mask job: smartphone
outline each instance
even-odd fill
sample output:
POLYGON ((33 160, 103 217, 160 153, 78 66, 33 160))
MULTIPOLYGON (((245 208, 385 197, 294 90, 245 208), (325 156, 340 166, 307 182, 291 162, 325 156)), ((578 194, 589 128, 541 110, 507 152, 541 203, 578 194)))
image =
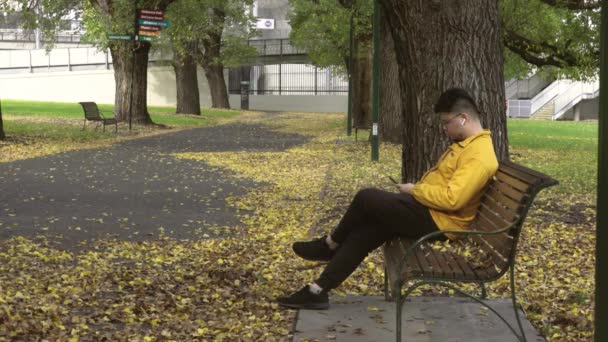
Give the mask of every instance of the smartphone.
POLYGON ((398 183, 392 176, 388 176, 388 177, 394 184, 398 184, 398 183))

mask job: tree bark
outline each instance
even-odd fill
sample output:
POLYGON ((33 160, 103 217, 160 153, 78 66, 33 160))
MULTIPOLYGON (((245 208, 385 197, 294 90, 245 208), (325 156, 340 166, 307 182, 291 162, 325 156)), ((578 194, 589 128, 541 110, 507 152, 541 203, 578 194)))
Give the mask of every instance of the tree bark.
POLYGON ((146 42, 120 42, 111 44, 110 49, 113 61, 114 73, 116 87, 115 94, 115 116, 120 121, 128 121, 131 114, 132 123, 147 124, 153 123, 147 110, 147 78, 148 56, 150 48, 150 44, 146 42))
POLYGON ((223 64, 213 64, 215 65, 210 65, 204 68, 205 75, 207 79, 209 86, 212 103, 212 108, 224 108, 229 109, 230 107, 227 89, 223 71, 224 69, 223 64))
POLYGON ((403 143, 403 132, 401 104, 401 87, 399 83, 399 73, 392 34, 386 21, 381 21, 380 28, 380 81, 381 87, 379 103, 379 134, 381 140, 398 144, 403 143))
POLYGON ((431 0, 427 1, 411 0, 380 0, 393 34, 400 78, 403 125, 402 179, 406 182, 417 181, 438 159, 449 143, 439 125, 439 117, 433 111, 434 104, 442 92, 451 87, 461 87, 469 91, 477 102, 480 110, 482 125, 491 130, 494 146, 499 159, 508 159, 502 44, 500 38, 500 24, 497 1, 480 0, 431 0))
POLYGON ((204 70, 208 83, 211 95, 212 105, 213 108, 230 108, 227 90, 223 72, 223 63, 220 62, 221 41, 225 17, 225 12, 220 9, 214 8, 212 19, 215 24, 215 30, 208 33, 208 37, 202 40, 202 47, 200 63, 204 70))
POLYGON ((370 128, 372 122, 371 99, 372 64, 372 51, 369 39, 365 40, 356 37, 355 42, 355 50, 352 75, 353 88, 352 105, 352 113, 353 127, 360 128, 370 128))
POLYGON ((197 74, 197 64, 189 49, 187 52, 181 52, 174 48, 174 59, 173 64, 176 77, 176 92, 177 104, 176 113, 191 114, 200 115, 200 99, 197 74))

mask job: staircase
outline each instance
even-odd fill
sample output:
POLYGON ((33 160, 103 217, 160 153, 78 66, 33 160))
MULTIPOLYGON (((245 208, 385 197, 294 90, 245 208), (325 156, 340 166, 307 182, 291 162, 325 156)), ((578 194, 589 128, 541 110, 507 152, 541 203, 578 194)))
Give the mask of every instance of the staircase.
POLYGON ((555 102, 556 101, 552 100, 548 102, 533 114, 530 118, 530 119, 535 120, 552 120, 555 108, 555 102))

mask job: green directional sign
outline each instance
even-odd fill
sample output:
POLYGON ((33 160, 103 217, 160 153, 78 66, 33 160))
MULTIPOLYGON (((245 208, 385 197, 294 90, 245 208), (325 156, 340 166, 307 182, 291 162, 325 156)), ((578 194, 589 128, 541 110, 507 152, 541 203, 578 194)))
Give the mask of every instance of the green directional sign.
POLYGON ((138 25, 158 26, 165 28, 170 26, 170 23, 167 21, 162 21, 144 20, 138 20, 138 25))
POLYGON ((153 42, 153 37, 149 36, 145 36, 139 35, 138 37, 138 41, 142 41, 153 42))
POLYGON ((129 35, 109 34, 108 34, 107 37, 107 39, 112 40, 131 40, 133 36, 129 35))

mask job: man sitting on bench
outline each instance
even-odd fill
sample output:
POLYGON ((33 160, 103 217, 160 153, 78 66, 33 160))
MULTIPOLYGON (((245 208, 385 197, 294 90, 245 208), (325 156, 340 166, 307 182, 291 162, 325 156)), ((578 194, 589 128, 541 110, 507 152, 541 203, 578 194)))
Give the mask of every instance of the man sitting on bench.
POLYGON ((290 296, 278 298, 278 304, 289 308, 304 309, 329 309, 328 292, 342 283, 357 267, 369 253, 384 243, 397 237, 416 239, 438 230, 466 230, 475 217, 481 198, 482 190, 498 169, 498 163, 489 131, 482 128, 476 103, 464 89, 452 88, 442 93, 434 107, 434 112, 439 114, 443 131, 453 142, 439 160, 436 166, 432 168, 417 183, 398 184, 399 194, 371 188, 358 191, 347 211, 332 234, 310 241, 293 243, 293 250, 299 256, 308 260, 330 261, 318 279, 290 296))

